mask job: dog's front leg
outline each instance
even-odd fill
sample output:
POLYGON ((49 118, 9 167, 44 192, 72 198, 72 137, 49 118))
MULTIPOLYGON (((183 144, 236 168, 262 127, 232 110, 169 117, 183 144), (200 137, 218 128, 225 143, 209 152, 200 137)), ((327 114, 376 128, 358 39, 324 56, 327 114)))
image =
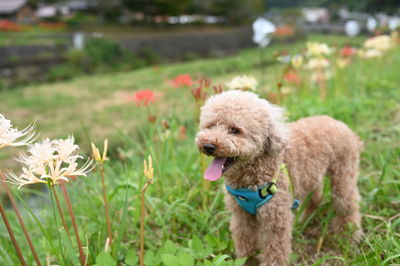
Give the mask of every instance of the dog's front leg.
POLYGON ((232 212, 233 216, 230 222, 230 228, 233 238, 235 246, 235 251, 237 258, 244 257, 250 257, 256 254, 257 248, 257 221, 255 216, 244 211, 237 203, 231 195, 226 195, 225 201, 226 201, 228 207, 232 212))
POLYGON ((287 265, 291 251, 292 228, 293 218, 293 214, 291 208, 291 198, 289 193, 285 191, 279 191, 270 202, 259 208, 257 214, 257 219, 259 223, 258 238, 258 246, 260 250, 260 254, 258 258, 261 266, 278 266, 287 265))

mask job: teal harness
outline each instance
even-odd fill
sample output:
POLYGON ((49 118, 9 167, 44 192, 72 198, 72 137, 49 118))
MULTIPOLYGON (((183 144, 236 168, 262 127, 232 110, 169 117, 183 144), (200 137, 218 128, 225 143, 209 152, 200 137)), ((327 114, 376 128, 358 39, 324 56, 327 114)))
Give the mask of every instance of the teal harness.
MULTIPOLYGON (((257 213, 257 209, 265 204, 273 198, 276 193, 278 189, 276 182, 277 178, 275 177, 271 182, 263 186, 258 188, 256 191, 245 188, 234 189, 228 185, 225 184, 227 191, 232 195, 233 195, 237 203, 247 212, 251 214, 256 215, 257 213)), ((289 177, 290 189, 294 198, 293 186, 290 175, 289 175, 285 165, 283 164, 280 169, 289 177)), ((294 202, 292 206, 292 210, 298 208, 300 202, 298 199, 294 199, 294 202)))

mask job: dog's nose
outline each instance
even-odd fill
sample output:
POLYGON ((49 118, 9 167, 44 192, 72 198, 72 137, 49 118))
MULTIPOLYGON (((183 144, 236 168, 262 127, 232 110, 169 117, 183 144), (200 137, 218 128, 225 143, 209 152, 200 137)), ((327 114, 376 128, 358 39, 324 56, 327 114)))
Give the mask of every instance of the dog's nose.
POLYGON ((212 155, 216 149, 216 146, 214 144, 208 143, 203 146, 204 150, 205 151, 207 155, 212 155))

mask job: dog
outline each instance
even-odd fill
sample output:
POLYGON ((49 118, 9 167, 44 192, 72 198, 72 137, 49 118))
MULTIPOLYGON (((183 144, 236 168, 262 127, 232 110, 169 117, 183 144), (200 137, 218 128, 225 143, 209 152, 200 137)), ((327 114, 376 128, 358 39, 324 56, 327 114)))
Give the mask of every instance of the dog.
POLYGON ((350 223, 356 229, 351 237, 355 240, 361 238, 361 216, 359 208, 360 196, 357 185, 360 154, 363 148, 363 141, 345 124, 328 116, 315 116, 303 118, 295 122, 287 123, 283 109, 273 104, 251 92, 232 90, 210 97, 201 109, 200 120, 200 128, 195 140, 198 149, 203 153, 214 158, 203 176, 210 181, 218 180, 223 174, 226 187, 225 203, 232 214, 230 229, 234 239, 236 257, 255 257, 258 251, 257 259, 260 265, 287 265, 291 251, 292 226, 294 215, 291 208, 295 200, 304 201, 309 194, 310 200, 303 214, 310 215, 321 201, 324 175, 330 179, 335 216, 331 222, 333 232, 341 233, 350 223))

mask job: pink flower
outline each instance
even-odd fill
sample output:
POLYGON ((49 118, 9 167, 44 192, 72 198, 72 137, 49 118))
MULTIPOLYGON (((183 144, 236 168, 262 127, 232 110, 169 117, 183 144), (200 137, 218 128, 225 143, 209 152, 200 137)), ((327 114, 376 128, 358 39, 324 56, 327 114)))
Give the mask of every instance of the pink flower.
POLYGON ((189 87, 193 85, 193 81, 191 76, 188 74, 182 74, 177 76, 176 76, 172 83, 174 87, 185 87, 185 86, 189 87))
POLYGON ((357 49, 350 46, 344 46, 340 51, 340 55, 343 57, 350 57, 356 54, 357 53, 357 49))
POLYGON ((294 72, 291 71, 284 74, 284 80, 289 83, 292 84, 299 85, 301 82, 301 78, 294 72))
POLYGON ((147 106, 150 104, 155 103, 155 102, 157 98, 156 94, 153 91, 149 90, 142 90, 135 92, 135 94, 127 99, 134 102, 136 106, 147 106))

